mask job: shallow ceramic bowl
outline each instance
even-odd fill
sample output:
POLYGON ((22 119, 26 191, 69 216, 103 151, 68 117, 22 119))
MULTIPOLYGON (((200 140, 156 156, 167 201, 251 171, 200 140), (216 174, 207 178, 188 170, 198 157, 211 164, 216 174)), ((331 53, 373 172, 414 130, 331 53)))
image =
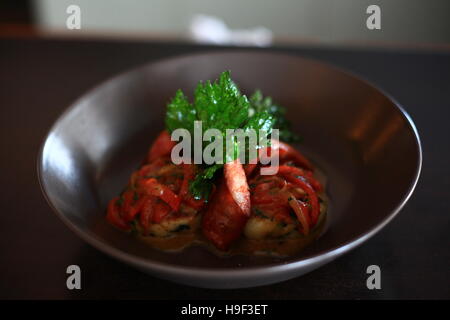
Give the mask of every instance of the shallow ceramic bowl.
POLYGON ((419 137, 412 121, 402 108, 384 93, 362 80, 326 64, 290 55, 249 51, 234 51, 188 55, 152 63, 120 75, 100 85, 76 101, 54 124, 44 142, 38 162, 39 177, 43 192, 50 205, 66 225, 94 247, 120 260, 155 276, 194 286, 217 288, 247 287, 273 283, 299 276, 319 267, 361 244, 386 225, 399 211, 408 199, 417 182, 421 166, 421 150, 419 137), (232 76, 244 93, 251 94, 257 87, 286 108, 294 129, 304 139, 299 148, 328 176, 327 191, 330 201, 326 232, 311 246, 297 255, 283 259, 239 256, 221 258, 199 247, 193 247, 176 254, 157 251, 108 225, 105 219, 105 208, 109 199, 118 194, 126 184, 130 173, 139 165, 152 141, 164 126, 165 105, 179 87, 190 94, 199 80, 214 79, 224 70, 231 70, 232 76), (383 196, 373 200, 382 189, 383 196))

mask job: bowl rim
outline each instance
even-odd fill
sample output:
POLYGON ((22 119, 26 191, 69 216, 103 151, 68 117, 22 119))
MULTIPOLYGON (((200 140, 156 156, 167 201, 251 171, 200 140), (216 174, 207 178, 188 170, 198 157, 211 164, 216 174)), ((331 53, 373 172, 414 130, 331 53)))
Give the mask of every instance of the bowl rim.
POLYGON ((263 51, 248 48, 244 49, 218 49, 214 48, 190 53, 175 55, 165 58, 159 58, 147 63, 141 64, 107 78, 86 91, 63 110, 48 130, 39 149, 37 160, 37 176, 41 191, 48 204, 54 213, 65 225, 82 239, 95 248, 123 262, 130 263, 138 268, 149 269, 162 274, 175 274, 200 278, 211 277, 252 277, 265 275, 269 271, 275 273, 298 269, 305 266, 323 263, 332 260, 357 247, 377 233, 393 219, 400 212, 412 195, 417 185, 422 170, 423 152, 420 138, 417 128, 409 114, 405 110, 390 94, 359 74, 323 60, 314 58, 306 57, 301 53, 286 52, 277 48, 273 48, 263 51), (190 266, 183 266, 152 260, 134 255, 119 249, 107 243, 76 226, 63 214, 59 212, 53 204, 46 190, 46 184, 43 174, 43 152, 50 136, 58 125, 83 99, 108 83, 127 75, 155 64, 169 63, 173 60, 188 59, 202 56, 221 55, 243 55, 241 54, 275 56, 281 58, 298 59, 305 60, 310 63, 318 64, 334 70, 362 82, 368 86, 373 88, 387 98, 406 121, 413 133, 417 145, 418 157, 414 176, 406 192, 392 211, 382 220, 365 231, 350 238, 341 244, 293 261, 277 262, 266 265, 234 267, 224 267, 214 268, 190 266))

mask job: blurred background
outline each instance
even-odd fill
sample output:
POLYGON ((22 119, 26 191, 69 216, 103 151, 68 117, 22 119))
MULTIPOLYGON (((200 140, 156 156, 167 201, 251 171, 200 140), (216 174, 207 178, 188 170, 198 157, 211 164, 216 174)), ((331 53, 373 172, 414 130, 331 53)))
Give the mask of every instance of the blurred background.
POLYGON ((419 47, 428 46, 450 46, 450 0, 255 0, 126 0, 45 0, 7 1, 1 0, 0 5, 0 33, 9 35, 28 34, 47 36, 71 36, 133 38, 206 42, 220 44, 269 46, 279 44, 284 45, 307 44, 341 46, 419 47), (367 7, 375 4, 381 8, 381 30, 370 30, 366 27, 367 7), (81 11, 81 30, 67 30, 66 21, 69 15, 66 11, 70 5, 78 5, 81 11))

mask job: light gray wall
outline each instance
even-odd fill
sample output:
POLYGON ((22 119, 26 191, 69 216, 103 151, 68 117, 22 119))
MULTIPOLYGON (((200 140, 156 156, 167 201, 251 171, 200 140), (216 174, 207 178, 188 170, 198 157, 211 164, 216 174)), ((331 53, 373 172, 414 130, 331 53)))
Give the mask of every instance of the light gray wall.
POLYGON ((243 28, 263 26, 272 30, 275 36, 281 39, 295 39, 331 43, 378 41, 402 43, 450 43, 450 0, 277 0, 113 0, 34 0, 37 22, 42 30, 65 30, 66 9, 69 4, 79 4, 82 14, 82 31, 111 32, 131 32, 185 35, 191 18, 198 13, 213 15, 222 18, 231 28, 243 28), (370 31, 364 26, 367 17, 366 9, 369 4, 379 4, 382 11, 382 30, 370 31))

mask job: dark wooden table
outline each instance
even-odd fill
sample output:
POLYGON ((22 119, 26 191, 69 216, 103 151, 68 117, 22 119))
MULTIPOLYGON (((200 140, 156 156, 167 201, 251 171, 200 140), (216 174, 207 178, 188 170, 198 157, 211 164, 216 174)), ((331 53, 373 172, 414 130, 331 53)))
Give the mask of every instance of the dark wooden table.
POLYGON ((36 173, 36 157, 45 133, 67 105, 94 85, 119 72, 155 59, 189 52, 209 50, 214 48, 187 44, 106 41, 48 40, 31 38, 13 39, 0 39, 0 133, 1 149, 0 166, 1 188, 0 243, 0 298, 15 299, 133 298, 138 299, 201 298, 224 299, 341 299, 450 298, 450 91, 450 52, 412 51, 349 50, 325 48, 280 48, 272 50, 288 51, 330 62, 359 74, 385 90, 401 103, 414 120, 421 136, 424 152, 423 171, 415 193, 397 218, 368 242, 345 256, 305 276, 275 285, 241 290, 208 290, 178 285, 143 274, 103 254, 86 244, 65 227, 52 212, 41 194, 36 173), (78 264, 82 270, 82 290, 70 291, 66 289, 66 266, 78 264), (366 288, 366 267, 372 264, 380 265, 382 273, 382 289, 371 291, 366 288))

